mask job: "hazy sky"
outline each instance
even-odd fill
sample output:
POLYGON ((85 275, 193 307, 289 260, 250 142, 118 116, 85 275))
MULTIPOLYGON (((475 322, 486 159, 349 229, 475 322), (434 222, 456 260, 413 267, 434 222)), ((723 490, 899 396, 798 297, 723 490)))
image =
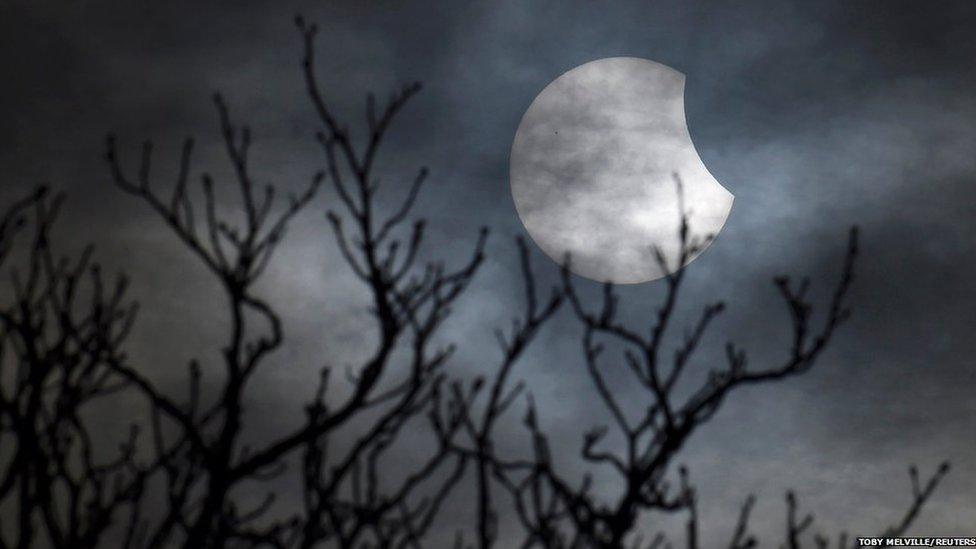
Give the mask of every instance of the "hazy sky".
MULTIPOLYGON (((730 337, 748 347, 757 367, 785 356, 786 312, 768 279, 781 272, 810 274, 821 288, 834 281, 848 225, 862 225, 863 252, 853 293, 854 317, 813 372, 796 380, 737 393, 688 447, 684 459, 699 487, 706 545, 727 541, 738 504, 750 491, 760 495, 754 525, 770 546, 781 540, 784 490, 794 487, 824 532, 866 533, 886 525, 909 501, 908 464, 929 472, 944 458, 955 467, 914 530, 921 534, 971 534, 976 523, 976 341, 974 231, 976 227, 976 4, 970 1, 674 2, 426 2, 214 3, 4 2, 0 7, 0 167, 4 202, 43 180, 69 193, 63 233, 66 242, 96 241, 104 263, 133 275, 133 291, 144 303, 131 354, 162 383, 180 383, 185 361, 195 354, 213 358, 226 325, 212 280, 145 207, 111 187, 101 158, 104 133, 114 130, 132 159, 142 138, 154 138, 162 159, 155 173, 168 178, 183 135, 199 137, 198 167, 227 174, 209 97, 222 90, 232 110, 253 126, 258 177, 298 188, 323 164, 312 136, 316 123, 304 93, 294 12, 320 23, 320 60, 326 94, 346 118, 361 116, 367 90, 383 96, 401 82, 423 80, 425 89, 401 118, 382 159, 392 181, 407 181, 419 164, 431 167, 432 182, 418 207, 430 220, 435 255, 451 258, 470 248, 479 224, 494 227, 491 257, 449 330, 466 343, 452 367, 465 372, 485 371, 498 359, 490 329, 506 324, 520 297, 511 237, 522 232, 508 188, 508 154, 520 118, 534 97, 555 77, 584 62, 611 55, 657 59, 687 75, 685 101, 690 132, 706 166, 737 198, 719 241, 690 266, 684 312, 721 297, 731 307, 706 344, 717 350, 730 337)), ((257 432, 280 430, 302 412, 296 404, 324 356, 337 365, 353 364, 369 344, 364 297, 339 261, 321 213, 336 197, 326 192, 295 226, 264 287, 285 314, 288 344, 250 404, 257 432)), ((601 423, 579 356, 579 327, 564 314, 541 338, 519 369, 543 405, 542 423, 576 452, 580 426, 601 423)), ((634 323, 650 319, 659 285, 624 288, 625 313, 634 323)), ((546 282, 555 280, 550 260, 534 249, 546 282)), ((511 441, 525 435, 513 427, 511 441)))

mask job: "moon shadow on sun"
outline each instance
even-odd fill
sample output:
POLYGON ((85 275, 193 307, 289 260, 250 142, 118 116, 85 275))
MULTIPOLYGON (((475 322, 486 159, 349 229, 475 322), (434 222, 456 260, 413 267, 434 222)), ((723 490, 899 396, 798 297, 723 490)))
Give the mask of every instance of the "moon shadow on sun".
POLYGON ((570 70, 553 81, 536 97, 522 118, 514 139, 510 159, 511 190, 519 217, 536 244, 558 264, 570 255, 572 272, 595 281, 628 284, 651 281, 665 276, 651 250, 659 246, 671 266, 678 263, 680 248, 679 230, 681 213, 673 175, 680 175, 690 230, 695 235, 718 235, 729 215, 734 197, 710 174, 702 162, 688 132, 684 108, 685 75, 665 65, 631 56, 596 60, 570 70))

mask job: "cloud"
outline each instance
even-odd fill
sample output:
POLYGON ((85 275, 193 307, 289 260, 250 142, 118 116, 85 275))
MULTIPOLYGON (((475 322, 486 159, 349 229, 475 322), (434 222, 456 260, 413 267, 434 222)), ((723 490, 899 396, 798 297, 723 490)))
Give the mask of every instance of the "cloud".
MULTIPOLYGON (((756 363, 775 360, 784 352, 781 305, 765 280, 779 272, 810 273, 817 282, 834 276, 846 226, 859 222, 865 238, 853 321, 814 373, 786 385, 738 394, 686 454, 710 516, 729 515, 750 490, 763 495, 760 533, 779 540, 782 491, 795 487, 828 527, 874 528, 901 508, 907 491, 889 481, 909 463, 951 458, 959 464, 920 524, 927 532, 956 532, 971 525, 956 508, 976 506, 972 411, 967 388, 975 386, 971 319, 974 229, 972 60, 976 51, 972 3, 948 1, 939 11, 917 2, 811 4, 755 1, 719 6, 711 2, 519 3, 466 6, 457 3, 302 6, 322 27, 321 60, 329 100, 350 121, 361 115, 367 89, 384 96, 394 83, 422 79, 427 88, 407 110, 382 154, 384 192, 394 193, 422 163, 431 167, 432 183, 418 205, 431 222, 430 255, 455 259, 468 249, 481 223, 497 228, 491 260, 446 338, 466 342, 454 370, 467 376, 484 370, 494 359, 490 328, 507 324, 520 290, 507 237, 523 232, 508 190, 508 159, 519 118, 539 91, 560 73, 593 59, 627 54, 658 60, 687 74, 686 107, 691 136, 708 168, 738 199, 720 239, 690 267, 685 317, 709 300, 726 297, 732 310, 710 343, 717 348, 729 337, 747 344, 756 363)), ((183 135, 199 135, 198 167, 226 174, 209 103, 210 92, 221 89, 240 118, 251 122, 262 177, 299 188, 323 162, 311 137, 315 127, 298 72, 298 43, 289 12, 256 3, 236 7, 174 3, 138 7, 88 1, 83 7, 4 6, 0 19, 0 62, 13 77, 0 90, 0 164, 4 169, 3 200, 42 179, 68 190, 71 197, 62 235, 72 245, 96 240, 105 263, 129 272, 146 307, 133 352, 156 377, 168 378, 189 356, 214 354, 224 326, 218 304, 199 297, 211 290, 205 274, 145 209, 109 186, 100 156, 102 136, 112 128, 133 148, 146 136, 157 141, 160 159, 155 173, 164 183, 183 135)), ((313 213, 293 233, 265 287, 268 297, 288 309, 289 349, 280 374, 264 380, 262 437, 300 413, 294 401, 323 357, 352 365, 370 336, 353 334, 367 309, 338 258, 320 213, 313 213)), ((578 327, 562 316, 517 371, 538 393, 545 421, 573 468, 580 426, 600 423, 579 356, 578 327)), ((635 324, 648 322, 659 287, 624 288, 624 315, 635 324)), ((719 517, 703 539, 724 541, 730 533, 719 517)), ((555 270, 542 254, 534 254, 547 282, 555 282, 555 270)), ((502 433, 515 445, 524 434, 516 421, 502 433)), ((635 408, 645 402, 638 393, 625 393, 635 408)), ((314 207, 322 211, 336 199, 328 195, 314 207)))

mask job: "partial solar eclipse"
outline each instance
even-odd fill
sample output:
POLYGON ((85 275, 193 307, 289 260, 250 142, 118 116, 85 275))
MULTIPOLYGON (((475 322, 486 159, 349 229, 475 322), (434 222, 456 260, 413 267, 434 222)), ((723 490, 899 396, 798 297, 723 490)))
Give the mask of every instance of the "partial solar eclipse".
POLYGON ((523 116, 513 142, 510 161, 511 188, 518 214, 531 237, 551 259, 561 264, 569 253, 573 273, 601 282, 640 283, 664 277, 651 249, 659 246, 672 266, 678 262, 680 211, 674 173, 682 179, 684 203, 693 235, 717 235, 728 217, 734 198, 707 170, 694 147, 686 123, 683 98, 685 75, 663 64, 641 58, 617 57, 592 61, 560 75, 537 96, 523 116))

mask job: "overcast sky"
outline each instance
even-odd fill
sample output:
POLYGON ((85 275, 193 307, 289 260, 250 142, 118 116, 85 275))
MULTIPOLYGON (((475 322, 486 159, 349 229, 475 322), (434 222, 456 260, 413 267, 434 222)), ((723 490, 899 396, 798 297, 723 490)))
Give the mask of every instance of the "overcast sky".
MULTIPOLYGON (((173 159, 185 134, 198 136, 198 167, 226 174, 209 95, 222 90, 233 112, 253 125, 258 177, 298 188, 323 164, 312 136, 317 128, 301 82, 295 11, 320 24, 320 65, 326 94, 343 116, 358 122, 367 90, 383 96, 397 84, 420 79, 426 87, 401 118, 381 160, 391 179, 407 180, 417 166, 429 165, 433 181, 417 207, 429 217, 435 254, 460 261, 481 224, 494 227, 490 258, 450 330, 466 342, 453 367, 465 372, 483 371, 497 359, 490 328, 506 324, 519 298, 511 236, 523 233, 508 188, 508 153, 520 118, 537 93, 565 70, 604 56, 653 58, 686 74, 685 107, 692 138, 707 168, 737 199, 718 241, 690 266, 685 311, 725 298, 731 308, 706 344, 717 349, 730 337, 747 346, 757 367, 784 356, 786 312, 768 279, 781 272, 808 274, 822 287, 834 281, 848 225, 861 225, 864 245, 853 295, 854 316, 814 372, 789 382, 737 393, 688 448, 684 459, 700 489, 705 540, 726 541, 739 503, 749 492, 760 495, 754 526, 770 545, 781 540, 784 490, 794 487, 824 532, 868 533, 886 525, 909 501, 908 464, 917 463, 925 474, 946 458, 955 468, 917 524, 918 534, 972 534, 976 518, 976 340, 974 232, 976 228, 976 4, 970 1, 674 2, 424 2, 214 3, 4 2, 0 7, 0 197, 5 203, 41 181, 67 191, 69 199, 62 235, 72 245, 94 240, 106 264, 132 274, 134 294, 145 303, 131 353, 163 383, 178 383, 186 358, 216 352, 225 322, 206 273, 142 205, 111 187, 101 157, 104 134, 114 130, 131 158, 143 138, 153 138, 162 157, 173 159)), ((280 430, 302 412, 294 403, 325 354, 334 364, 354 363, 367 346, 365 303, 338 258, 321 214, 336 198, 326 192, 297 223, 263 287, 284 313, 289 344, 251 404, 257 429, 280 430)), ((578 354, 579 327, 564 315, 550 327, 518 370, 543 404, 542 422, 569 447, 578 448, 579 426, 601 422, 578 354)), ((648 322, 661 287, 652 284, 624 288, 627 318, 648 322)), ((551 260, 533 248, 546 282, 554 280, 551 260)), ((161 160, 158 176, 175 173, 161 160)))

